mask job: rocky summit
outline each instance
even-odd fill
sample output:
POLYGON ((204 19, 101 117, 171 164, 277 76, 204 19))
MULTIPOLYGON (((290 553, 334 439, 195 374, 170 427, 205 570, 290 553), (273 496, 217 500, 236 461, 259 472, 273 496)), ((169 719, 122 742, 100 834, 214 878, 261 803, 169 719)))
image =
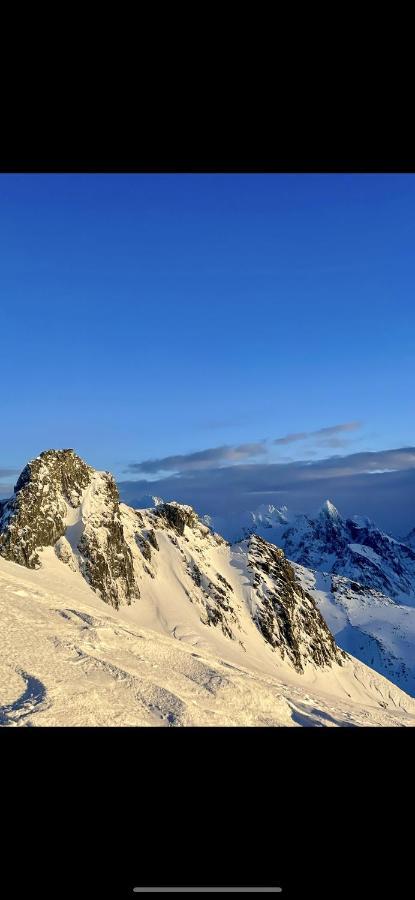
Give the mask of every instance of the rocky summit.
POLYGON ((155 595, 155 605, 164 610, 165 600, 160 594, 171 595, 176 584, 180 584, 178 603, 191 608, 202 627, 218 629, 226 638, 246 647, 246 616, 267 645, 301 672, 309 662, 320 667, 342 662, 342 656, 313 600, 296 581, 293 570, 282 552, 257 536, 233 548, 204 524, 191 507, 174 502, 159 502, 150 509, 138 511, 121 504, 114 478, 107 472, 96 472, 72 450, 47 450, 27 465, 18 480, 13 497, 2 505, 0 524, 0 555, 27 568, 42 567, 45 548, 53 548, 56 557, 74 573, 79 573, 104 600, 116 609, 155 595), (248 607, 240 578, 234 583, 232 568, 241 555, 250 581, 248 607), (213 563, 220 547, 221 559, 213 563))
POLYGON ((79 505, 83 491, 90 484, 92 469, 70 449, 68 450, 47 450, 26 465, 17 481, 13 497, 3 503, 0 512, 0 554, 13 561, 34 569, 40 565, 38 549, 47 546, 53 546, 65 532, 68 507, 75 508, 79 505))
POLYGON ((54 547, 60 559, 79 571, 107 602, 116 607, 122 602, 128 602, 140 593, 134 579, 131 552, 125 540, 120 517, 118 490, 110 473, 97 473, 71 449, 45 451, 27 465, 17 481, 13 497, 4 503, 0 512, 0 555, 12 561, 31 568, 38 568, 41 564, 40 552, 47 547, 54 547))

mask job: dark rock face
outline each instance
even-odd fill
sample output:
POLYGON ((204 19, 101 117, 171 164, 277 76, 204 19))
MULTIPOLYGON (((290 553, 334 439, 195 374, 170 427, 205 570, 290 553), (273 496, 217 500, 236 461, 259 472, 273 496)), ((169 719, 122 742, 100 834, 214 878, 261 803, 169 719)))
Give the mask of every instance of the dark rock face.
POLYGON ((155 550, 159 551, 159 547, 154 529, 150 528, 147 532, 147 539, 148 541, 155 550))
POLYGON ((96 505, 96 512, 92 511, 86 520, 84 530, 78 546, 81 557, 81 570, 93 588, 101 594, 102 598, 117 609, 122 602, 130 604, 132 599, 139 597, 139 590, 135 580, 132 553, 126 541, 120 515, 118 490, 112 476, 108 473, 102 473, 100 477, 99 490, 99 501, 96 505))
POLYGON ((197 515, 191 507, 172 502, 168 503, 163 503, 156 507, 155 511, 157 515, 162 517, 176 530, 179 535, 183 535, 185 526, 192 527, 199 521, 197 515))
POLYGON ((135 541, 145 559, 150 563, 152 559, 152 547, 157 550, 159 549, 155 533, 153 529, 145 529, 141 532, 135 532, 135 541))
POLYGON ((79 505, 81 493, 90 482, 92 469, 71 450, 50 450, 44 452, 25 467, 16 483, 14 496, 3 504, 0 521, 0 555, 29 568, 36 568, 41 564, 36 550, 48 546, 53 546, 65 531, 64 521, 67 510, 65 500, 72 508, 79 505))
POLYGON ((253 572, 254 602, 253 617, 265 639, 272 647, 278 650, 283 658, 286 654, 297 670, 301 673, 306 662, 312 662, 320 667, 336 663, 341 664, 346 655, 337 646, 332 635, 311 596, 305 592, 296 579, 293 568, 286 559, 282 550, 270 544, 256 534, 249 539, 248 548, 248 568, 253 572))
POLYGON ((151 546, 148 540, 141 536, 137 536, 136 539, 138 545, 145 559, 149 562, 151 562, 151 546))
POLYGON ((201 618, 202 623, 211 626, 219 626, 225 636, 235 641, 238 624, 238 618, 233 607, 232 599, 233 589, 229 583, 217 572, 217 577, 221 584, 208 577, 200 568, 194 560, 186 566, 188 572, 199 591, 198 596, 198 601, 204 607, 205 613, 201 618))

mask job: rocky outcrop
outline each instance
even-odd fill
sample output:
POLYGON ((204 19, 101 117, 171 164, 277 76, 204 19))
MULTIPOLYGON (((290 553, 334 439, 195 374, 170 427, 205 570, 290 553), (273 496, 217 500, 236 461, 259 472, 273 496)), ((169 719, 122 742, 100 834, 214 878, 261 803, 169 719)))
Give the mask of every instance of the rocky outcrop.
POLYGON ((16 483, 14 496, 3 504, 0 521, 0 555, 17 563, 32 568, 37 568, 40 564, 38 550, 44 547, 53 546, 64 533, 68 505, 73 508, 79 505, 82 492, 89 484, 93 470, 71 450, 49 450, 42 453, 25 467, 16 483))
POLYGON ((197 515, 191 506, 184 505, 174 502, 160 503, 155 509, 157 515, 165 519, 176 531, 180 535, 184 535, 185 525, 191 528, 199 521, 197 515))
POLYGON ((311 596, 303 589, 296 579, 294 570, 287 560, 282 550, 272 545, 257 535, 252 535, 248 541, 247 564, 253 575, 253 618, 266 641, 284 657, 287 656, 297 670, 301 672, 306 664, 311 662, 320 667, 336 663, 341 664, 346 655, 337 646, 331 633, 311 596))
POLYGON ((81 559, 80 569, 93 588, 108 602, 117 609, 121 603, 130 604, 132 600, 141 596, 134 574, 132 552, 126 540, 121 520, 118 489, 112 476, 108 473, 100 473, 91 486, 92 495, 89 499, 88 507, 83 513, 84 528, 78 547, 81 559))
POLYGON ((146 533, 146 537, 149 543, 155 550, 159 551, 159 547, 154 529, 155 528, 150 528, 146 533))
POLYGON ((73 571, 79 571, 79 565, 70 543, 64 535, 58 539, 55 545, 55 552, 58 558, 69 567, 73 571))
POLYGON ((235 640, 239 629, 238 617, 235 611, 234 605, 233 588, 220 573, 216 572, 216 577, 212 578, 202 571, 198 564, 193 560, 187 564, 187 570, 198 590, 197 595, 197 602, 204 607, 205 613, 201 616, 201 621, 208 626, 218 626, 226 637, 235 640))
POLYGON ((3 505, 0 522, 0 554, 16 563, 33 569, 40 566, 39 551, 48 546, 54 547, 59 558, 72 569, 80 571, 104 600, 117 608, 122 602, 130 603, 132 599, 139 596, 139 590, 134 577, 132 555, 124 535, 120 515, 118 490, 110 473, 97 473, 71 450, 47 450, 27 465, 16 483, 14 496, 3 505), (75 539, 72 534, 72 521, 76 522, 77 534, 75 539))

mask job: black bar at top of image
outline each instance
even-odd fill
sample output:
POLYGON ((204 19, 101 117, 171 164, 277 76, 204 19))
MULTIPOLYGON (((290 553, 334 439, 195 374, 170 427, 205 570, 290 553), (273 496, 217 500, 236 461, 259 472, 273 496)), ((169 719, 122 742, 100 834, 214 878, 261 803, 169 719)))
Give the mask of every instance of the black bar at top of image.
POLYGON ((174 174, 255 174, 268 173, 294 174, 298 173, 335 174, 376 174, 411 173, 415 172, 415 158, 385 158, 309 157, 286 156, 282 157, 197 157, 174 156, 161 157, 156 154, 141 157, 117 156, 108 157, 98 156, 15 157, 0 157, 0 172, 5 174, 44 173, 115 174, 132 173, 155 174, 159 173, 174 174))

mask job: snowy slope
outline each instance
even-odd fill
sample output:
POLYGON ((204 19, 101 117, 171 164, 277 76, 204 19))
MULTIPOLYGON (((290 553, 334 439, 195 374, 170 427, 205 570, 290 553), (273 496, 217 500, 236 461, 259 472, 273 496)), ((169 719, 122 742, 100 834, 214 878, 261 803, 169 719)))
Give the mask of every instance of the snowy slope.
POLYGON ((142 625, 139 604, 114 609, 99 598, 80 574, 64 566, 51 548, 41 551, 42 567, 34 572, 0 557, 0 628, 1 636, 0 721, 3 726, 43 725, 138 725, 155 726, 216 725, 332 726, 369 725, 415 725, 415 702, 380 676, 354 660, 347 660, 344 665, 322 670, 310 667, 302 675, 263 643, 252 641, 246 651, 215 629, 204 628, 181 611, 175 614, 171 606, 169 624, 158 620, 156 631, 142 625), (169 635, 169 631, 181 633, 181 640, 169 635))
POLYGON ((146 510, 134 510, 121 503, 111 474, 92 470, 70 450, 45 452, 27 465, 16 485, 15 494, 0 509, 0 583, 1 677, 0 723, 5 724, 271 724, 276 725, 415 724, 415 702, 391 683, 339 650, 312 594, 317 585, 304 586, 282 551, 254 533, 233 547, 201 521, 191 507, 159 500, 146 510))
POLYGON ((415 607, 399 604, 377 591, 369 589, 343 577, 309 570, 297 564, 293 564, 297 575, 304 587, 314 598, 339 646, 386 677, 411 695, 415 697, 415 607))

